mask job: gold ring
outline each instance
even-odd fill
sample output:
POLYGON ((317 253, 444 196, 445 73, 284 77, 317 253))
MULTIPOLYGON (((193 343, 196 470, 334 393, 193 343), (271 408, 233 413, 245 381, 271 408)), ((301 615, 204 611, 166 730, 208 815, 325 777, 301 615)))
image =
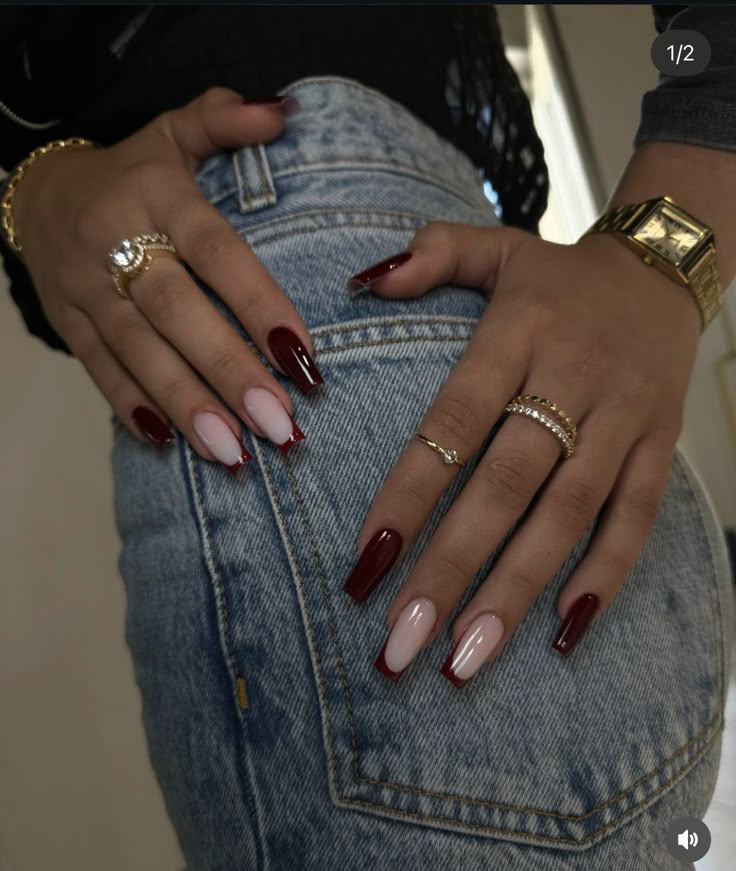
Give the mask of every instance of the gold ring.
POLYGON ((436 452, 441 455, 445 463, 449 465, 454 464, 461 466, 463 466, 465 462, 459 461, 457 453, 454 449, 445 449, 433 441, 418 432, 415 432, 414 437, 425 443, 436 452))
POLYGON ((505 407, 506 413, 524 416, 534 420, 546 427, 557 439, 563 450, 566 459, 574 455, 577 432, 577 427, 569 416, 557 405, 544 398, 528 394, 520 394, 513 398, 505 407), (526 400, 536 402, 554 414, 557 419, 546 412, 532 406, 526 400))
POLYGON ((108 265, 113 277, 114 286, 119 295, 125 299, 131 299, 128 289, 129 283, 146 272, 155 258, 163 256, 178 259, 178 255, 172 241, 165 233, 138 235, 130 239, 126 238, 108 254, 108 265))

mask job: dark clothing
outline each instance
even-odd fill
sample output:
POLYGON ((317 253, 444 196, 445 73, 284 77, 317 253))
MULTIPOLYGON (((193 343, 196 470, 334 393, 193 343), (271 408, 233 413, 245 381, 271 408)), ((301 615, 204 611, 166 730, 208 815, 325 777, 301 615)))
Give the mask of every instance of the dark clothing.
MULTIPOLYGON (((36 145, 78 134, 107 146, 130 134, 165 110, 189 101, 212 85, 228 86, 250 97, 275 93, 293 80, 309 75, 332 74, 353 78, 396 99, 469 156, 498 194, 499 213, 505 223, 537 232, 539 219, 546 208, 549 183, 542 145, 534 128, 529 102, 505 56, 494 6, 211 6, 130 6, 0 7, 0 165, 10 170, 36 145)), ((735 111, 733 45, 736 15, 725 7, 653 6, 656 26, 692 27, 708 33, 719 73, 661 82, 656 91, 644 94, 642 119, 635 144, 660 137, 726 148, 733 139, 729 120, 735 111), (690 108, 704 122, 691 121, 690 108)), ((11 291, 29 330, 54 348, 69 351, 46 319, 28 272, 0 235, 0 248, 11 283, 11 291)))

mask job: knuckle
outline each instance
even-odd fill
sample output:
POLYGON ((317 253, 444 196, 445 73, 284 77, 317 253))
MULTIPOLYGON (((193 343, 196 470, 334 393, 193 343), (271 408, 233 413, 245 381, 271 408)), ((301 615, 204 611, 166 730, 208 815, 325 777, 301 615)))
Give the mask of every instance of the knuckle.
POLYGON ((451 448, 456 442, 459 446, 473 441, 481 431, 481 423, 477 413, 470 402, 462 397, 449 395, 441 399, 431 413, 430 432, 439 431, 438 439, 451 442, 451 448))
POLYGON ((596 562, 599 567, 599 572, 600 576, 606 579, 619 579, 622 581, 626 578, 631 570, 633 563, 619 553, 613 550, 606 549, 597 555, 596 562))
POLYGON ((657 517, 660 501, 660 495, 657 488, 651 485, 640 485, 629 494, 626 500, 628 510, 632 512, 648 527, 652 527, 657 517))
POLYGON ((565 486, 551 492, 550 497, 556 510, 557 515, 568 525, 576 529, 581 528, 585 530, 595 516, 599 506, 599 495, 595 487, 585 480, 579 479, 570 482, 565 486))
POLYGON ((535 578, 521 567, 514 567, 507 570, 504 575, 506 582, 514 592, 519 594, 524 601, 533 600, 537 595, 539 591, 539 585, 535 578))
POLYGON ((445 545, 442 552, 432 562, 432 573, 442 579, 443 584, 452 586, 460 584, 465 587, 470 579, 470 574, 467 551, 464 552, 456 546, 449 546, 445 545))
MULTIPOLYGON (((158 323, 165 323, 174 318, 181 309, 182 299, 184 290, 179 280, 175 276, 159 274, 164 271, 158 269, 145 276, 150 283, 146 290, 145 297, 145 308, 147 312, 152 314, 158 323)), ((130 292, 136 285, 133 281, 130 292)))
POLYGON ((215 352, 209 364, 211 372, 213 378, 219 381, 226 381, 231 380, 236 373, 242 373, 244 368, 241 356, 228 349, 215 352))
POLYGON ((531 464, 529 459, 526 455, 518 453, 507 453, 492 460, 488 463, 481 463, 479 468, 482 478, 482 482, 492 500, 514 508, 520 508, 531 496, 534 490, 531 478, 531 464))
POLYGON ((404 479, 397 486, 397 491, 395 495, 391 500, 394 504, 401 506, 408 516, 413 516, 418 515, 423 516, 426 511, 429 500, 429 495, 425 480, 419 477, 412 476, 404 479))
POLYGON ((187 242, 187 246, 199 263, 208 267, 213 266, 222 261, 229 251, 231 244, 231 240, 219 225, 208 222, 194 227, 190 232, 187 242))

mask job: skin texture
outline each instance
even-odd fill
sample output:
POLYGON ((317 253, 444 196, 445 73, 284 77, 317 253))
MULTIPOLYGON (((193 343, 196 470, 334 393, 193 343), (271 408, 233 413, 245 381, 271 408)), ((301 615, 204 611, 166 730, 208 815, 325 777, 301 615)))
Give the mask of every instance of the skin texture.
MULTIPOLYGON (((672 452, 681 431, 686 393, 701 337, 700 314, 688 290, 644 264, 612 235, 592 235, 572 245, 556 245, 514 228, 481 228, 436 222, 421 228, 408 247, 413 257, 374 285, 372 292, 387 297, 415 297, 444 282, 478 288, 490 301, 464 354, 417 429, 467 459, 475 453, 512 396, 525 392, 555 400, 578 426, 576 453, 564 460, 556 439, 540 425, 517 415, 507 418, 390 606, 387 616, 389 629, 408 602, 426 596, 437 606, 437 622, 422 647, 431 646, 473 577, 538 492, 535 507, 504 548, 493 569, 452 625, 453 646, 478 614, 493 612, 503 621, 504 635, 487 660, 494 659, 602 507, 602 518, 587 553, 560 593, 557 609, 562 620, 580 595, 594 594, 601 600, 592 622, 598 620, 628 576, 655 521, 667 481, 672 452)), ((728 287, 736 272, 736 216, 724 191, 736 189, 736 153, 659 141, 642 145, 633 154, 606 208, 670 194, 677 203, 713 228, 722 286, 728 287)), ((417 440, 410 440, 376 495, 358 537, 360 551, 377 529, 390 527, 403 537, 400 560, 410 547, 459 467, 447 465, 417 440)))
POLYGON ((133 303, 116 295, 107 265, 106 253, 126 236, 163 231, 171 237, 182 259, 225 301, 271 364, 282 372, 267 343, 268 332, 276 326, 288 326, 312 354, 310 334, 290 301, 248 246, 200 193, 193 178, 206 157, 222 150, 275 140, 284 128, 284 106, 244 105, 242 96, 228 89, 214 87, 183 107, 163 113, 139 131, 109 148, 71 149, 46 155, 31 166, 16 193, 14 216, 25 259, 47 317, 88 372, 119 417, 139 440, 146 440, 132 418, 135 407, 144 406, 173 423, 203 459, 215 459, 195 430, 194 419, 199 412, 217 413, 239 439, 243 421, 256 435, 265 435, 245 410, 243 396, 252 387, 267 388, 290 414, 294 413, 290 396, 193 282, 180 262, 160 257, 143 276, 129 283, 133 303), (224 406, 197 376, 199 372, 228 402, 224 406))

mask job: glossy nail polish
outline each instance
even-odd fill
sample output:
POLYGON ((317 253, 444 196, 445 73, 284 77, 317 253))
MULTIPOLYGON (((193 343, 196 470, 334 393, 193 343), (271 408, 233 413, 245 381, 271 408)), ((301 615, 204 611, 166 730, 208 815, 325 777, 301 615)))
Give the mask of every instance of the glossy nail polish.
POLYGON ((265 388, 254 387, 246 391, 244 398, 244 406, 247 412, 268 438, 286 455, 293 445, 305 438, 304 434, 299 428, 276 396, 265 388))
POLYGON ((278 364, 295 383, 304 394, 307 394, 325 382, 304 344, 294 332, 285 326, 275 328, 268 334, 267 342, 272 353, 278 364))
POLYGON ((559 629, 552 646, 563 655, 567 656, 574 648, 592 619, 599 604, 599 598, 593 594, 584 594, 573 603, 559 629))
POLYGON ((383 529, 376 532, 364 548, 343 589, 357 601, 364 601, 375 587, 391 568, 395 562, 402 547, 402 538, 399 533, 391 529, 383 529))
POLYGON ((150 409, 144 406, 137 406, 132 413, 133 418, 144 435, 161 450, 168 444, 173 441, 175 437, 165 422, 154 412, 150 409))
POLYGON ((234 475, 244 464, 252 459, 252 455, 247 452, 225 421, 218 415, 212 412, 201 412, 194 416, 193 425, 194 430, 213 456, 223 464, 234 475))
POLYGON ((364 271, 349 278, 346 288, 348 292, 354 293, 360 290, 364 290, 368 289, 379 280, 384 277, 390 272, 410 259, 413 253, 409 251, 405 251, 377 263, 373 265, 364 271))
POLYGON ((487 660, 498 645, 504 633, 504 627, 500 618, 492 612, 484 612, 476 617, 468 626, 439 671, 455 685, 459 687, 465 684, 487 660))
POLYGON ((408 666, 422 647, 433 630, 437 617, 436 607, 432 601, 424 596, 412 601, 401 611, 375 661, 374 666, 391 680, 396 680, 408 666))
POLYGON ((290 114, 301 110, 301 105, 296 97, 288 95, 281 96, 277 95, 275 96, 269 96, 261 98, 244 98, 241 102, 245 105, 262 106, 279 108, 286 113, 290 114))

